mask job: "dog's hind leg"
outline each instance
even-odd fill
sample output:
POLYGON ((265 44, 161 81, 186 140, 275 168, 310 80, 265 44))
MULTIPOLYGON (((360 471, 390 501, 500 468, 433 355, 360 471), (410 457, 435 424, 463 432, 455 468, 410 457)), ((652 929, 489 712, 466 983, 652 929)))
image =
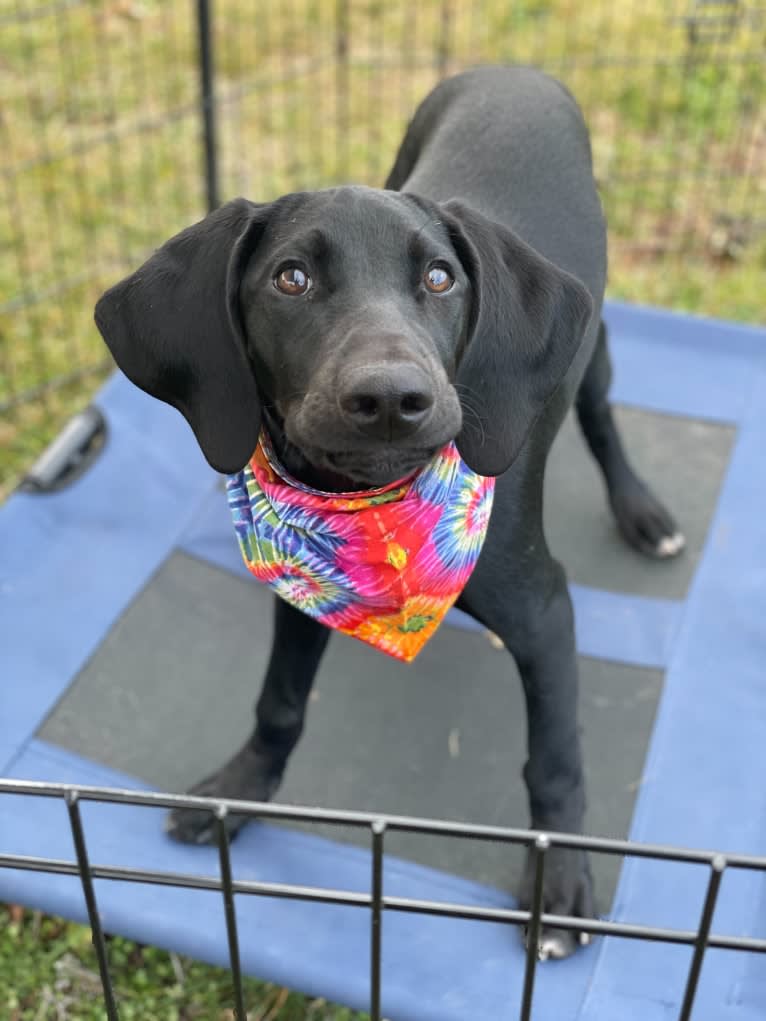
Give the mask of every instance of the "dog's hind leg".
MULTIPOLYGON (((270 660, 256 709, 256 725, 250 738, 225 765, 191 789, 190 794, 267 802, 277 790, 289 756, 303 731, 307 701, 331 631, 277 597, 275 601, 274 632, 270 660)), ((211 843, 216 841, 215 823, 210 811, 194 809, 176 809, 167 816, 166 829, 177 840, 189 843, 211 843)), ((246 817, 229 814, 226 821, 227 829, 232 837, 246 821, 246 817)))
POLYGON ((629 544, 644 554, 658 558, 667 558, 678 554, 684 546, 684 538, 670 514, 635 472, 627 459, 612 413, 608 398, 612 374, 605 325, 602 320, 593 355, 577 394, 576 409, 579 423, 588 445, 602 472, 607 486, 609 502, 621 533, 629 544))

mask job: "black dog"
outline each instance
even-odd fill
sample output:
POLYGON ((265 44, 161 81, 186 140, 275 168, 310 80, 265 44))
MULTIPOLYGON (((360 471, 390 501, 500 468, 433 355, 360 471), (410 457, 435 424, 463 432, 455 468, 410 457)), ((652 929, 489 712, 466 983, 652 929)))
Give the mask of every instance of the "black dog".
MULTIPOLYGON (((533 828, 580 831, 585 803, 577 714, 577 676, 572 609, 563 570, 548 551, 542 525, 543 476, 548 450, 573 401, 586 439, 603 472, 618 525, 631 545, 655 557, 674 555, 684 543, 671 518, 636 476, 625 458, 607 400, 610 368, 601 310, 606 274, 605 224, 594 184, 587 130, 574 100, 559 83, 532 69, 485 68, 444 81, 421 105, 410 127, 384 190, 350 187, 288 195, 270 204, 233 201, 166 243, 141 269, 101 297, 96 321, 118 364, 137 385, 185 414, 209 463, 222 472, 237 472, 249 461, 264 422, 281 461, 296 478, 323 490, 363 489, 387 483, 424 464, 453 437, 465 462, 480 474, 498 476, 490 527, 479 562, 458 604, 500 637, 519 665, 528 709, 528 761, 524 770, 533 828)), ((195 788, 196 793, 259 800, 272 797, 303 727, 306 701, 330 633, 323 626, 277 599, 273 647, 251 739, 217 773, 195 788)), ((547 871, 545 910, 584 917, 593 911, 589 868, 584 854, 552 850, 547 871)), ((169 819, 169 831, 181 841, 204 842, 211 838, 211 818, 204 812, 177 811, 169 819)), ((575 933, 548 930, 541 945, 541 956, 565 956, 576 946, 575 933)), ((520 901, 530 901, 529 868, 520 901)))

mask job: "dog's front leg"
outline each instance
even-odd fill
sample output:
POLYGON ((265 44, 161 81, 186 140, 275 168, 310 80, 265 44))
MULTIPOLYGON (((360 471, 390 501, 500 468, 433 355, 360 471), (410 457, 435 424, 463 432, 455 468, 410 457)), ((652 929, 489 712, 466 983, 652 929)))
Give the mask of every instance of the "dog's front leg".
MULTIPOLYGON (((278 788, 289 756, 298 741, 304 725, 306 705, 319 664, 330 634, 328 629, 277 597, 275 601, 274 632, 270 659, 256 711, 256 724, 252 734, 244 745, 225 765, 191 789, 191 794, 259 801, 269 800, 278 788)), ((215 827, 211 812, 190 809, 178 809, 169 814, 166 827, 170 835, 183 842, 207 843, 215 841, 215 827)), ((228 815, 227 829, 232 837, 246 821, 243 816, 228 815)))
MULTIPOLYGON (((553 832, 582 832, 585 804, 585 789, 577 713, 578 679, 572 607, 562 567, 546 554, 527 562, 522 573, 498 566, 498 561, 490 560, 489 577, 485 577, 480 563, 460 603, 501 638, 519 666, 527 707, 528 758, 523 773, 528 790, 532 828, 553 832), (504 585, 497 583, 502 574, 504 585)), ((543 910, 548 913, 581 917, 593 917, 592 883, 587 857, 581 852, 552 847, 546 854, 543 910)), ((540 940, 540 958, 568 956, 582 940, 576 931, 543 929, 540 940)), ((519 893, 520 906, 530 908, 534 884, 535 856, 529 855, 519 893)))
MULTIPOLYGON (((528 790, 532 828, 555 832, 582 832, 585 809, 585 788, 578 722, 578 673, 575 648, 573 611, 564 573, 557 563, 551 562, 551 589, 544 594, 542 605, 532 602, 526 625, 517 627, 512 651, 520 671, 527 707, 528 758, 523 771, 528 790)), ((587 858, 583 852, 554 847, 546 854, 544 912, 592 918, 594 909, 591 874, 587 858)), ((586 937, 570 930, 543 929, 540 940, 541 959, 567 957, 586 937)), ((519 897, 523 908, 531 905, 534 884, 535 855, 529 852, 519 897)))

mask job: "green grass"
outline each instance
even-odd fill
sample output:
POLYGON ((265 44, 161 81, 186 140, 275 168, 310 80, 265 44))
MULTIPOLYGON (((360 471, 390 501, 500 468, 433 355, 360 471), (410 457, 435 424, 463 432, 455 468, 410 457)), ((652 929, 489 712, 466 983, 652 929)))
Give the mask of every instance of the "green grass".
MULTIPOLYGON (((578 4, 573 0, 463 3, 426 0, 416 5, 348 0, 346 62, 338 63, 337 3, 306 0, 284 7, 231 0, 219 13, 216 43, 223 194, 266 199, 297 187, 319 187, 341 179, 381 184, 412 107, 443 72, 480 61, 540 62, 565 80, 584 107, 592 131, 595 166, 611 230, 611 293, 686 309, 693 293, 698 311, 748 320, 759 317, 757 277, 766 264, 758 233, 766 219, 766 85, 756 18, 743 17, 730 38, 689 46, 684 3, 578 4)), ((0 405, 83 366, 93 368, 103 360, 103 347, 90 318, 97 295, 165 238, 202 214, 195 35, 188 4, 170 0, 90 0, 59 14, 3 24, 1 144, 10 168, 0 212, 0 295, 25 300, 71 279, 67 293, 0 311, 0 405)), ((53 388, 43 399, 13 407, 0 424, 0 496, 101 378, 96 374, 86 386, 53 388)), ((16 10, 11 0, 0 0, 0 18, 16 10)))
MULTIPOLYGON (((584 4, 571 0, 389 2, 349 0, 345 35, 347 61, 338 63, 337 3, 306 0, 283 6, 228 0, 218 5, 216 44, 223 195, 267 199, 290 189, 325 186, 341 179, 380 185, 412 108, 444 72, 484 60, 542 63, 566 82, 583 105, 592 133, 595 168, 610 225, 610 295, 734 320, 763 321, 763 283, 766 266, 766 85, 756 18, 743 18, 731 37, 689 47, 682 0, 584 4)), ((0 141, 7 167, 0 204, 0 406, 84 366, 89 374, 69 385, 55 385, 38 399, 19 403, 0 418, 0 499, 23 471, 103 378, 104 349, 91 320, 97 295, 173 232, 202 215, 195 36, 186 0, 92 0, 42 18, 8 21, 18 4, 1 0, 0 141), (64 292, 33 300, 64 281, 72 281, 64 292)), ((30 913, 9 915, 0 908, 0 1021, 100 1018, 97 971, 87 929, 30 913)), ((108 947, 124 1018, 232 1018, 228 974, 115 938, 108 947)), ((348 1021, 348 1011, 253 982, 247 984, 251 1019, 348 1021)))
MULTIPOLYGON (((104 1013, 100 979, 88 928, 29 911, 0 909, 0 1021, 103 1021, 104 1013)), ((204 965, 155 948, 139 946, 116 936, 108 941, 108 951, 121 1021, 234 1021, 232 981, 229 971, 204 965)), ((250 1021, 362 1021, 363 1015, 250 979, 245 979, 245 1001, 250 1021)))

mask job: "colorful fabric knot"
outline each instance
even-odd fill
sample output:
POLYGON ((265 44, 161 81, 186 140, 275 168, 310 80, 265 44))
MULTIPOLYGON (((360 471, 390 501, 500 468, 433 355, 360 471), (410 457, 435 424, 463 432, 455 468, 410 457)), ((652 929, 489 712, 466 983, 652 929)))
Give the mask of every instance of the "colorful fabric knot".
POLYGON ((445 447, 415 476, 366 493, 328 493, 312 489, 291 478, 278 463, 264 433, 251 460, 242 471, 228 478, 227 488, 229 504, 245 564, 252 573, 292 605, 326 625, 365 642, 398 659, 409 662, 418 654, 463 590, 478 559, 486 535, 494 491, 494 479, 477 475, 464 464, 453 442, 445 447))

